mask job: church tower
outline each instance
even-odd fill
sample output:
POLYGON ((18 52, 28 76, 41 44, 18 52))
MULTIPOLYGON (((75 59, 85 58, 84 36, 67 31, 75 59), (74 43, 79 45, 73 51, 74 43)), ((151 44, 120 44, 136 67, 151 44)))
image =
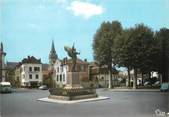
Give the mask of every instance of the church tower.
POLYGON ((3 44, 1 41, 0 50, 0 81, 5 81, 5 78, 6 72, 4 71, 6 71, 5 67, 6 69, 5 64, 5 58, 6 54, 3 49, 3 44))
POLYGON ((49 62, 50 66, 53 66, 56 61, 58 58, 58 57, 55 50, 54 41, 52 41, 52 44, 49 56, 49 62))

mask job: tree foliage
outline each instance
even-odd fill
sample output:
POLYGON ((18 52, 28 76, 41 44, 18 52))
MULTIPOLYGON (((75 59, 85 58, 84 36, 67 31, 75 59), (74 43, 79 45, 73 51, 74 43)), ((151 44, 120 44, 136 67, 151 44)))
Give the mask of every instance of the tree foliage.
POLYGON ((93 44, 94 55, 94 59, 100 63, 102 65, 108 65, 110 72, 112 68, 112 63, 117 65, 121 67, 126 67, 130 70, 130 69, 134 69, 135 78, 134 81, 134 87, 136 87, 137 75, 138 71, 142 73, 143 74, 147 74, 151 72, 152 71, 156 71, 162 74, 163 83, 168 81, 169 73, 169 29, 163 28, 158 31, 154 33, 151 28, 148 27, 143 24, 138 24, 133 27, 127 29, 123 29, 119 21, 115 21, 111 23, 109 22, 103 22, 101 26, 97 31, 94 37, 93 44))
POLYGON ((94 59, 98 62, 99 62, 100 65, 107 65, 110 73, 109 86, 110 89, 111 87, 112 71, 113 54, 113 50, 114 42, 115 38, 122 33, 122 28, 120 22, 116 21, 111 22, 113 23, 107 22, 103 22, 100 27, 97 31, 95 35, 94 36, 93 45, 94 55, 94 59))
POLYGON ((154 61, 154 62, 156 66, 155 66, 162 75, 162 81, 164 82, 168 82, 169 80, 169 29, 165 28, 161 28, 163 29, 160 29, 160 31, 156 32, 155 38, 157 43, 157 50, 158 52, 155 60, 154 61))

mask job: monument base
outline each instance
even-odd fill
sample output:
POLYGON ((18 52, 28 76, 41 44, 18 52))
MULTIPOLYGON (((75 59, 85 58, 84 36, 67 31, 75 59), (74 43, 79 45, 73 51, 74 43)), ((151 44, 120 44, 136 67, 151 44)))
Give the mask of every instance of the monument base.
POLYGON ((86 95, 81 95, 77 96, 79 95, 75 96, 61 96, 53 95, 49 95, 48 98, 52 99, 63 100, 67 101, 76 100, 88 99, 92 98, 96 98, 97 96, 97 94, 90 94, 86 95))
POLYGON ((66 89, 76 89, 81 88, 79 89, 84 88, 80 85, 79 72, 68 72, 67 76, 68 74, 67 79, 67 83, 65 87, 63 88, 66 89))
POLYGON ((66 100, 64 101, 73 100, 79 100, 84 99, 95 98, 97 97, 96 90, 97 89, 86 89, 82 88, 72 89, 65 89, 53 88, 55 89, 51 89, 49 90, 50 94, 48 97, 48 98, 60 100, 66 100))
POLYGON ((74 86, 70 85, 67 85, 63 88, 66 89, 81 89, 84 88, 80 85, 72 85, 74 86))
POLYGON ((80 84, 79 72, 68 72, 67 79, 67 83, 65 87, 63 88, 54 88, 49 90, 50 94, 50 95, 47 97, 51 99, 64 100, 66 101, 71 100, 77 100, 86 99, 95 98, 97 97, 96 90, 97 89, 89 88, 83 88, 80 84))

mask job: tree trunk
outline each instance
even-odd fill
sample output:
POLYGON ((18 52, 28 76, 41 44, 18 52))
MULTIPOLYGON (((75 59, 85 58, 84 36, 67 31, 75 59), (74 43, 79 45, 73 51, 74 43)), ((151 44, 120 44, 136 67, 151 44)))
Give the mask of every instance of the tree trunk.
POLYGON ((128 70, 128 87, 132 86, 130 84, 131 75, 130 74, 130 69, 129 66, 127 72, 128 70))
POLYGON ((142 77, 142 86, 144 83, 144 75, 145 74, 141 73, 142 77))
POLYGON ((112 87, 112 75, 110 69, 109 72, 109 87, 107 88, 111 89, 112 87))
POLYGON ((137 87, 137 68, 134 68, 134 74, 133 85, 133 89, 136 89, 137 87))
POLYGON ((148 73, 148 77, 150 80, 151 76, 151 72, 148 73))
POLYGON ((108 68, 109 68, 109 87, 107 88, 111 89, 112 87, 112 64, 110 64, 108 68))

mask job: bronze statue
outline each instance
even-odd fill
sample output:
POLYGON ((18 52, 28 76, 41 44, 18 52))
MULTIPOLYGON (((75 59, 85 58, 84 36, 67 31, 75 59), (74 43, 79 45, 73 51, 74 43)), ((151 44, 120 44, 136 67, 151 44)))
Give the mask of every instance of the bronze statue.
POLYGON ((75 72, 76 70, 76 65, 77 55, 81 53, 77 52, 74 46, 74 43, 72 47, 73 48, 71 48, 67 46, 64 47, 65 51, 67 52, 68 56, 72 58, 72 62, 73 66, 72 64, 72 70, 70 71, 75 72))

